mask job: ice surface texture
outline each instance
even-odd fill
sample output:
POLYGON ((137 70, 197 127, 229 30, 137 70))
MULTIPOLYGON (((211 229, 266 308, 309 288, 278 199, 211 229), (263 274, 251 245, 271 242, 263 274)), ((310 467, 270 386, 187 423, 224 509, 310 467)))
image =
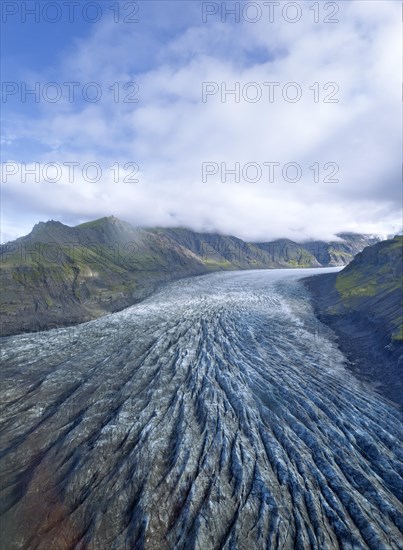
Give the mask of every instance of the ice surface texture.
POLYGON ((140 305, 77 327, 3 339, 2 459, 2 539, 5 549, 197 549, 392 549, 403 548, 402 481, 401 415, 394 407, 352 377, 330 331, 314 318, 306 289, 296 279, 309 270, 218 273, 170 284, 140 305))

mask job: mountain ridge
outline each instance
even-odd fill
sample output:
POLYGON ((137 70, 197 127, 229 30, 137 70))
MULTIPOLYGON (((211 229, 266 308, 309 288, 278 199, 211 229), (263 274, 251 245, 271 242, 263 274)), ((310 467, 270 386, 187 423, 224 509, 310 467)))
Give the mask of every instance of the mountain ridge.
POLYGON ((237 237, 211 233, 198 233, 185 228, 148 228, 136 227, 112 215, 71 227, 55 220, 37 223, 30 233, 0 247, 0 281, 3 289, 0 319, 2 336, 41 330, 85 322, 105 314, 118 311, 147 297, 160 285, 180 278, 222 270, 316 267, 344 265, 365 246, 379 240, 379 237, 356 234, 345 234, 346 239, 329 243, 318 241, 299 243, 286 239, 258 243, 246 242, 237 237))

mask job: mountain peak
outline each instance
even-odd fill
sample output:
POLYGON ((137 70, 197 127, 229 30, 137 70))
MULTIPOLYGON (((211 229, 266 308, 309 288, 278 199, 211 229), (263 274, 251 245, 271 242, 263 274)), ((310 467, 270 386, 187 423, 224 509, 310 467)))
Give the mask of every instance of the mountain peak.
POLYGON ((113 215, 109 216, 106 216, 96 219, 92 221, 82 223, 77 226, 78 227, 82 228, 87 227, 95 227, 107 225, 119 225, 117 224, 124 225, 131 225, 126 222, 120 219, 113 215))
POLYGON ((32 227, 31 235, 35 235, 42 232, 42 231, 47 229, 62 228, 67 228, 70 226, 65 225, 59 221, 55 220, 49 220, 45 222, 41 221, 34 225, 33 229, 32 227))

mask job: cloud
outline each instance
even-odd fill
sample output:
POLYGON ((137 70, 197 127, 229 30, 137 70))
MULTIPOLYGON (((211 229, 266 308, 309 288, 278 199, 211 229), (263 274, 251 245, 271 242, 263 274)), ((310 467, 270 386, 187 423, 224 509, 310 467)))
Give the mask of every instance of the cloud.
MULTIPOLYGON (((13 232, 20 221, 21 233, 40 218, 57 218, 69 224, 112 213, 139 225, 186 225, 198 230, 217 230, 249 239, 268 239, 283 236, 293 238, 328 238, 342 230, 390 233, 400 222, 400 113, 400 30, 398 2, 342 2, 337 24, 315 24, 308 9, 299 23, 291 24, 284 21, 249 23, 221 23, 218 17, 203 25, 199 3, 177 3, 147 5, 136 29, 105 20, 87 38, 73 42, 60 63, 59 81, 98 82, 103 92, 100 102, 40 104, 40 115, 10 115, 7 126, 13 139, 7 142, 7 159, 20 163, 76 162, 80 165, 73 183, 64 169, 60 181, 21 182, 21 170, 4 184, 5 218, 6 232, 13 232), (130 80, 139 84, 138 103, 114 102, 110 85, 119 83, 121 94, 130 93, 121 86, 130 80), (131 171, 121 169, 128 163, 139 164, 138 182, 116 183, 111 166, 119 165, 122 177, 131 171), (87 162, 98 162, 103 175, 99 182, 86 181, 81 169, 87 162), (282 169, 289 163, 299 164, 301 179, 294 183, 283 177, 282 169), (261 180, 253 183, 241 173, 252 162, 262 170, 261 180), (222 162, 230 169, 240 165, 241 180, 238 184, 231 175, 222 182, 222 162), (220 170, 203 182, 202 163, 216 163, 220 170), (282 97, 297 91, 286 83, 297 82, 303 95, 295 104, 282 97), (202 102, 202 82, 210 82, 219 91, 202 102), (230 93, 222 103, 221 91, 234 89, 238 82, 241 91, 238 103, 230 93), (277 162, 275 182, 270 182, 266 162, 277 162), (270 103, 268 82, 281 84, 273 88, 275 100, 270 103), (33 144, 22 152, 17 139, 33 144), (247 100, 260 92, 263 98, 254 103, 247 100), (323 103, 325 96, 338 99, 338 103, 323 103), (336 182, 328 181, 333 171, 336 182)), ((45 83, 50 69, 46 66, 37 78, 45 83)))

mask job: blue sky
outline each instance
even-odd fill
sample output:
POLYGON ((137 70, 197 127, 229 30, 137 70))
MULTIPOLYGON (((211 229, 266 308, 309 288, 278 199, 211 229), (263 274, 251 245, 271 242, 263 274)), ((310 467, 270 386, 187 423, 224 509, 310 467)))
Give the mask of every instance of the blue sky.
POLYGON ((269 20, 267 2, 225 2, 171 1, 123 2, 117 3, 105 0, 82 12, 88 1, 74 7, 74 21, 70 22, 68 7, 60 1, 61 21, 47 22, 57 14, 43 2, 2 2, 3 99, 2 106, 3 216, 2 241, 27 233, 38 220, 57 219, 70 225, 112 213, 137 225, 185 225, 198 230, 217 230, 249 239, 268 239, 284 236, 295 239, 332 237, 336 232, 348 230, 386 234, 398 229, 401 217, 400 162, 400 2, 384 0, 319 3, 317 13, 309 9, 311 2, 273 4, 273 22, 269 20), (38 5, 38 22, 29 13, 23 22, 24 3, 29 8, 38 5), (239 4, 239 21, 222 11, 224 5, 229 11, 239 4), (39 102, 23 90, 39 86, 39 102), (302 98, 294 102, 287 96, 299 90, 302 98), (274 182, 269 178, 268 165, 273 162, 274 182), (299 168, 299 181, 292 181, 292 174, 299 168), (207 82, 212 93, 203 97, 207 82), (23 173, 36 167, 36 176, 23 173), (274 95, 270 101, 269 82, 274 95), (239 89, 239 98, 230 92, 239 89), (238 170, 239 178, 230 174, 238 170))

